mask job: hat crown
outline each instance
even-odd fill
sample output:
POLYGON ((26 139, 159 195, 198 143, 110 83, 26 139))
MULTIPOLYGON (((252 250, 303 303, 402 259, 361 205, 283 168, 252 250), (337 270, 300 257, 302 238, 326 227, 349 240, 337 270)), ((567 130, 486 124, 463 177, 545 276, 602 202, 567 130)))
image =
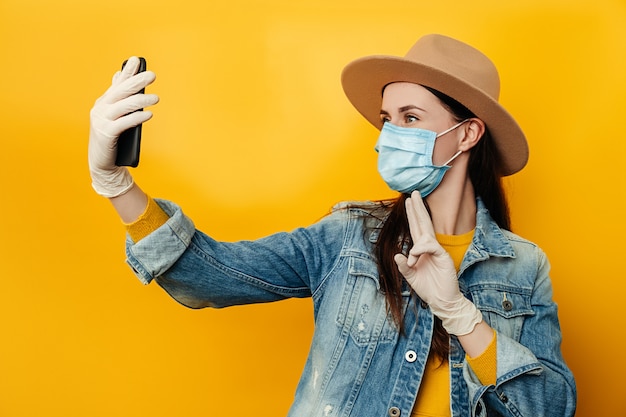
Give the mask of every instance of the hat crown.
POLYGON ((492 61, 481 52, 471 46, 449 37, 433 34, 421 37, 406 54, 405 59, 427 66, 455 77, 481 90, 497 101, 499 97, 500 83, 498 72, 492 61))

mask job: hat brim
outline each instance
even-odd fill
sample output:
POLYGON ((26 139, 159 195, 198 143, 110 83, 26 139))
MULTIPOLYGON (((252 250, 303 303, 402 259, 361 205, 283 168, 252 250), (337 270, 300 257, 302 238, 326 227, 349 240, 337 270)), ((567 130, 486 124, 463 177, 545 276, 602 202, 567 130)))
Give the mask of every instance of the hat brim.
POLYGON ((345 94, 356 109, 376 128, 381 129, 382 123, 380 116, 383 88, 392 82, 408 82, 423 85, 439 91, 455 99, 466 107, 485 123, 495 143, 500 159, 501 174, 505 176, 513 174, 521 170, 527 163, 529 152, 525 135, 513 117, 490 95, 467 82, 435 68, 394 56, 376 55, 358 59, 347 65, 342 72, 341 80, 345 94))

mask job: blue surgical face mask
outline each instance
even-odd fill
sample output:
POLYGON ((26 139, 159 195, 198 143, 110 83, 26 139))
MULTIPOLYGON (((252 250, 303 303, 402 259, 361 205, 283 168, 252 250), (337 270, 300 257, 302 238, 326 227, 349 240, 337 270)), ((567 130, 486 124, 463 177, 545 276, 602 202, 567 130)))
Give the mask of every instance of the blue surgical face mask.
POLYGON ((449 164, 463 151, 458 150, 444 165, 438 166, 433 164, 432 159, 435 141, 439 137, 453 130, 468 120, 464 120, 439 134, 433 131, 417 128, 406 128, 396 126, 388 122, 384 123, 375 150, 379 153, 378 160, 378 170, 383 179, 391 189, 404 193, 410 193, 416 190, 420 192, 422 198, 427 196, 440 184, 446 171, 450 168, 449 164))

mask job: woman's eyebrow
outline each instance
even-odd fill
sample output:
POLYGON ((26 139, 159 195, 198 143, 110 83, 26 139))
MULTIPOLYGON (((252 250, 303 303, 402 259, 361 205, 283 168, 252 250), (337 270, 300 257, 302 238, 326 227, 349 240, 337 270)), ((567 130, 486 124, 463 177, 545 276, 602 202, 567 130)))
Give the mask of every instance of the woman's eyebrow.
POLYGON ((408 105, 399 108, 399 112, 403 113, 409 110, 413 110, 416 109, 423 112, 427 112, 425 110, 417 106, 413 105, 408 105))
MULTIPOLYGON (((398 111, 399 113, 403 113, 410 110, 418 110, 423 112, 426 113, 426 110, 414 105, 407 105, 399 108, 398 111)), ((386 110, 382 109, 381 108, 380 115, 389 115, 389 114, 386 110)))

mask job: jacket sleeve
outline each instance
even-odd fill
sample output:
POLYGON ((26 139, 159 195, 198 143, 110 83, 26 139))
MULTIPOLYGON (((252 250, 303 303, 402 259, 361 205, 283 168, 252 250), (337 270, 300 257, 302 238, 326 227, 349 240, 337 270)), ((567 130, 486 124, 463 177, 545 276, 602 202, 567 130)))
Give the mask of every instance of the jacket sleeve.
POLYGON ((509 295, 512 301, 527 305, 519 316, 503 317, 482 313, 497 333, 497 375, 496 384, 487 386, 481 384, 478 378, 467 363, 464 368, 464 377, 468 385, 473 415, 482 416, 496 415, 533 417, 546 416, 555 417, 560 416, 569 417, 574 415, 576 407, 576 389, 574 379, 562 356, 561 349, 561 332, 557 312, 557 306, 552 299, 552 285, 548 274, 549 264, 545 255, 539 248, 535 247, 531 254, 527 254, 536 260, 535 280, 525 303, 521 295, 509 295), (517 320, 516 325, 510 325, 517 320))
POLYGON ((310 227, 297 229, 291 232, 281 232, 255 241, 220 242, 195 229, 193 222, 175 204, 162 200, 155 200, 170 217, 164 225, 134 244, 129 238, 126 246, 127 262, 141 281, 147 284, 154 280, 175 299, 185 306, 193 308, 214 307, 267 302, 293 297, 308 297, 332 267, 338 258, 343 237, 344 222, 340 219, 342 213, 336 213, 325 217, 310 227))

